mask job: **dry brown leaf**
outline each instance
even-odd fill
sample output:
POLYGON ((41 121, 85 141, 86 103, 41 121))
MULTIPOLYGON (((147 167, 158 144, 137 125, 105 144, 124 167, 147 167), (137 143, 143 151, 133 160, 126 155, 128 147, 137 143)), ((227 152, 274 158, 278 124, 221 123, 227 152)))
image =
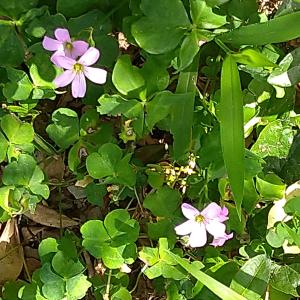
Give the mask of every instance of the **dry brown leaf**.
POLYGON ((16 225, 15 219, 12 219, 7 222, 3 232, 0 238, 3 242, 0 242, 0 285, 9 280, 16 280, 21 272, 23 267, 23 262, 24 258, 23 249, 20 243, 18 229, 16 225))
POLYGON ((61 215, 56 211, 55 210, 40 204, 37 205, 34 215, 29 212, 24 213, 24 215, 36 223, 51 227, 60 228, 72 227, 78 225, 78 222, 73 220, 65 215, 61 215))

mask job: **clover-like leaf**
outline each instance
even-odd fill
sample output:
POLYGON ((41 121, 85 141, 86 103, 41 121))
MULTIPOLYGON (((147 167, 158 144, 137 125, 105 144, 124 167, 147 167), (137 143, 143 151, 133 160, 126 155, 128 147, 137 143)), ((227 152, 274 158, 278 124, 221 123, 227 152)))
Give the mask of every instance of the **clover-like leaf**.
POLYGON ((168 52, 176 48, 187 30, 191 25, 183 4, 181 0, 158 0, 154 1, 148 0, 141 0, 141 9, 145 16, 132 24, 132 34, 141 48, 152 54, 159 54, 168 52))
POLYGON ((33 85, 28 76, 24 71, 15 69, 10 67, 7 67, 7 74, 10 81, 10 82, 6 83, 4 87, 3 92, 4 95, 10 102, 15 101, 25 100, 29 98, 30 95, 33 88, 33 85))
POLYGON ((1 127, 3 131, 11 143, 18 144, 29 143, 33 141, 34 133, 33 127, 28 123, 24 123, 20 122, 17 118, 12 115, 5 115, 5 116, 1 118, 1 127))
POLYGON ((21 154, 18 160, 11 163, 6 167, 3 173, 3 183, 6 185, 26 186, 33 194, 39 195, 46 199, 49 197, 49 187, 41 182, 44 180, 44 175, 42 171, 32 156, 25 154, 21 154))
POLYGON ((79 122, 78 117, 76 112, 70 109, 66 108, 60 108, 53 112, 52 117, 53 124, 48 125, 46 130, 50 137, 59 147, 63 149, 67 149, 71 145, 76 142, 79 138, 79 122))
POLYGON ((94 256, 102 259, 104 263, 107 267, 112 269, 119 268, 125 263, 133 263, 136 257, 136 247, 134 243, 137 239, 139 234, 139 225, 137 221, 131 218, 126 210, 118 209, 109 213, 105 218, 104 222, 96 220, 91 220, 82 225, 81 230, 83 237, 83 247, 94 256))
POLYGON ((130 59, 129 55, 122 55, 117 61, 114 68, 112 76, 112 80, 118 91, 125 95, 126 95, 131 92, 135 91, 139 89, 145 85, 144 77, 140 74, 140 70, 136 67, 132 65, 130 59))
POLYGON ((86 166, 89 174, 94 178, 99 179, 103 178, 108 177, 108 181, 115 183, 119 183, 131 186, 134 185, 136 178, 135 172, 134 171, 129 163, 131 157, 131 153, 122 158, 122 150, 116 145, 112 143, 106 143, 100 147, 97 153, 96 152, 89 155, 86 161, 86 166))

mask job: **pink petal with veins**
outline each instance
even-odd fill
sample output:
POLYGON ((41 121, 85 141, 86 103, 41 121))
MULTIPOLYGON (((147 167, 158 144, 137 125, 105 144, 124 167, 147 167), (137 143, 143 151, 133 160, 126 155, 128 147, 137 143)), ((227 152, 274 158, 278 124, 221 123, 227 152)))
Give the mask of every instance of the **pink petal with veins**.
POLYGON ((61 55, 53 55, 51 58, 51 60, 56 66, 61 67, 68 70, 73 69, 74 64, 76 64, 76 61, 74 59, 61 55))
POLYGON ((81 72, 80 72, 76 74, 74 79, 72 82, 72 96, 75 98, 82 98, 85 96, 86 90, 86 82, 84 74, 81 72))
POLYGON ((62 73, 62 74, 55 78, 54 83, 56 87, 63 87, 71 83, 73 80, 76 74, 73 70, 66 70, 66 71, 62 73))
POLYGON ((89 66, 95 63, 98 59, 100 55, 99 50, 93 47, 90 47, 81 57, 78 61, 80 63, 86 66, 89 66))
POLYGON ((88 67, 84 67, 84 73, 87 78, 93 82, 99 84, 104 84, 106 81, 107 75, 107 71, 99 68, 88 67))
POLYGON ((58 41, 65 42, 71 42, 71 37, 70 39, 69 31, 67 29, 61 28, 57 28, 54 33, 55 36, 58 41))

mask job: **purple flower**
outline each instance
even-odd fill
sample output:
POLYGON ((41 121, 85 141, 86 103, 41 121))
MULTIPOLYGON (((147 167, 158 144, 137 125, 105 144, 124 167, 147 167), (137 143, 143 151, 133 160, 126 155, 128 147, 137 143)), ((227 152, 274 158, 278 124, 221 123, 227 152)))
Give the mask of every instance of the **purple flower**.
POLYGON ((107 71, 99 68, 89 67, 93 64, 98 60, 99 56, 99 50, 91 46, 80 58, 78 61, 68 57, 62 55, 58 55, 52 56, 51 61, 56 65, 65 69, 67 69, 53 81, 57 87, 62 87, 66 86, 72 82, 72 96, 75 98, 80 97, 84 97, 86 92, 86 77, 93 82, 98 84, 102 84, 106 82, 107 71))
POLYGON ((87 50, 89 46, 87 42, 78 40, 79 41, 73 41, 72 43, 69 33, 67 29, 59 28, 57 28, 54 33, 56 39, 51 38, 47 36, 44 37, 42 44, 45 49, 51 51, 55 51, 54 55, 52 56, 59 55, 64 55, 71 58, 76 59, 80 56, 84 54, 87 50))
POLYGON ((215 246, 221 246, 229 239, 233 238, 233 233, 229 234, 225 233, 226 227, 224 223, 228 218, 228 209, 225 207, 221 208, 220 206, 215 203, 211 203, 205 208, 201 212, 192 206, 184 202, 181 207, 183 215, 189 220, 175 227, 175 230, 178 235, 189 235, 189 240, 188 244, 192 247, 201 247, 205 245, 207 241, 207 235, 206 231, 211 234, 214 238, 211 245, 215 246))

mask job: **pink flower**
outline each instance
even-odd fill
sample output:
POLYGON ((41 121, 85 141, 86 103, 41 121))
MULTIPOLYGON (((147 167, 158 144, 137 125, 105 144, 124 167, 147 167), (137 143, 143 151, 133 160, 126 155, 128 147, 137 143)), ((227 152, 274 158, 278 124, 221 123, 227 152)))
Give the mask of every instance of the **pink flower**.
POLYGON ((62 55, 58 55, 52 56, 51 61, 56 65, 65 69, 67 69, 53 81, 57 87, 62 87, 66 86, 72 82, 72 96, 75 98, 80 97, 84 97, 86 92, 86 77, 93 82, 98 84, 102 84, 106 82, 107 71, 99 68, 89 67, 93 64, 98 60, 99 56, 99 50, 91 46, 80 58, 78 61, 68 57, 62 55))
POLYGON ((212 235, 214 239, 211 245, 215 246, 222 246, 226 240, 233 238, 233 233, 229 234, 225 233, 226 227, 224 223, 228 218, 228 209, 225 207, 221 208, 220 206, 215 203, 211 203, 205 208, 201 212, 192 206, 184 202, 181 207, 183 215, 189 220, 175 227, 175 230, 178 235, 189 235, 189 240, 188 244, 192 247, 201 247, 205 245, 207 241, 207 235, 206 231, 212 235))
POLYGON ((87 42, 78 40, 79 41, 73 41, 72 43, 69 33, 67 29, 59 28, 57 28, 54 33, 56 39, 53 39, 47 36, 44 37, 42 44, 45 49, 51 51, 56 51, 53 55, 53 56, 58 55, 64 55, 71 58, 76 59, 80 56, 84 54, 87 50, 89 46, 87 42))

